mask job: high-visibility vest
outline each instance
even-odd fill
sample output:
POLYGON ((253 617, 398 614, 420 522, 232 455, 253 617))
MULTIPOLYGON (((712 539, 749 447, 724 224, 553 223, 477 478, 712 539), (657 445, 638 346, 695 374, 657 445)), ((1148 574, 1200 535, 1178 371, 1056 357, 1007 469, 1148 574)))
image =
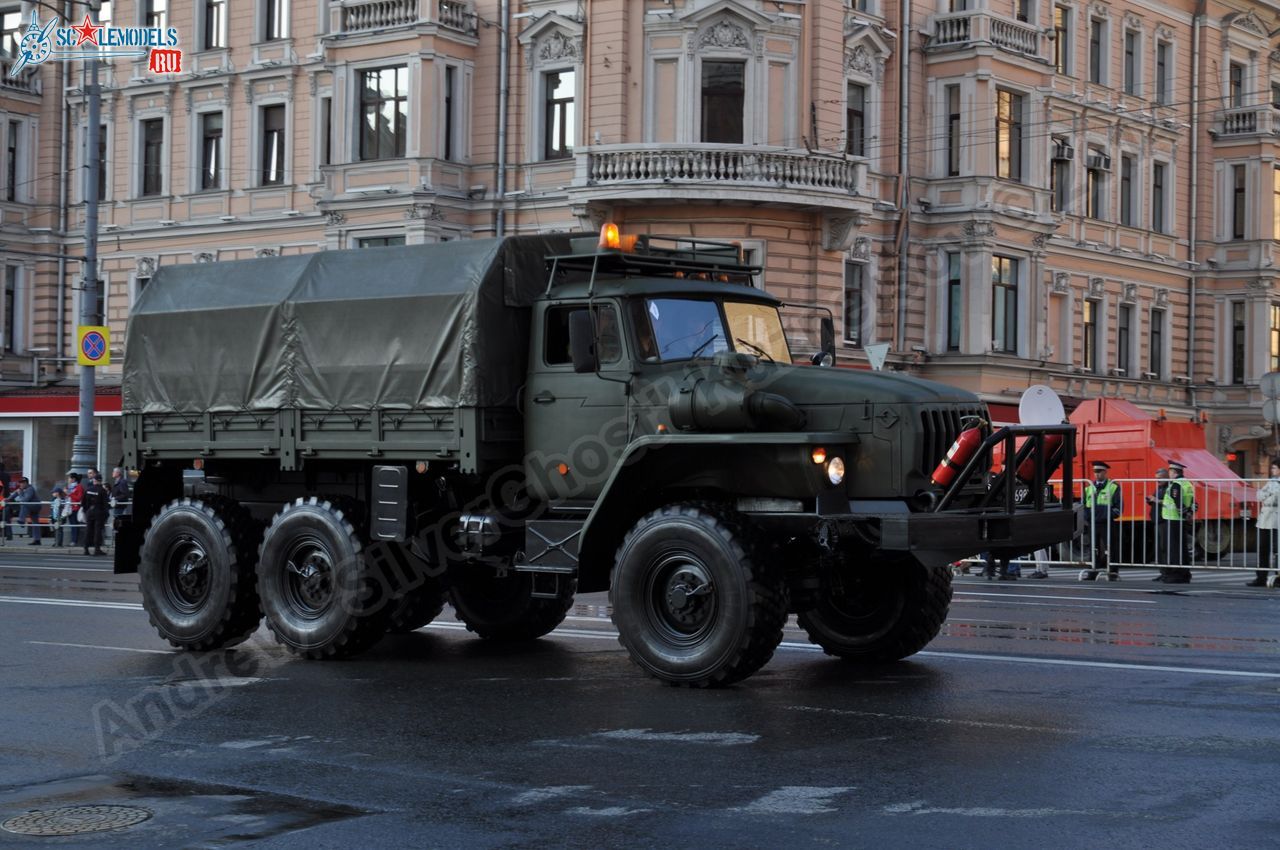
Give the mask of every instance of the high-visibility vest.
POLYGON ((1176 479, 1171 481, 1166 489, 1161 505, 1161 519, 1171 521, 1177 521, 1182 519, 1184 510, 1190 511, 1194 509, 1194 486, 1184 479, 1176 479))
POLYGON ((1099 491, 1094 483, 1090 482, 1086 485, 1085 496, 1085 508, 1093 508, 1095 503, 1100 506, 1109 506, 1119 490, 1118 484, 1113 480, 1108 480, 1099 491))

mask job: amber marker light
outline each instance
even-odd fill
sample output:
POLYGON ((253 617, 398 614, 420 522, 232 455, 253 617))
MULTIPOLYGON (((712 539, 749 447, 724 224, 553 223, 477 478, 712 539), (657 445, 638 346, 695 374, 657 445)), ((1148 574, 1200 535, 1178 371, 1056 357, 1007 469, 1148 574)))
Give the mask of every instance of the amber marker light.
POLYGON ((667 426, 663 423, 658 424, 656 429, 658 434, 663 434, 667 433, 667 426))
POLYGON ((558 473, 562 476, 566 476, 569 472, 569 468, 567 464, 562 462, 557 465, 557 469, 558 473))
POLYGON ((813 463, 820 465, 826 462, 827 453, 824 447, 817 447, 812 450, 811 457, 813 463))
POLYGON ((615 222, 605 222, 601 228, 598 246, 603 249, 619 249, 621 244, 619 229, 615 222))

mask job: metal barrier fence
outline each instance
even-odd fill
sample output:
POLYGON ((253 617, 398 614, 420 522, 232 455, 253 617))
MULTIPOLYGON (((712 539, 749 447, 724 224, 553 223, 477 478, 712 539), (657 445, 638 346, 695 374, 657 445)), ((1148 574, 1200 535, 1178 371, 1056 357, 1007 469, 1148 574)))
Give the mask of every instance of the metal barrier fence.
MULTIPOLYGON (((20 537, 56 541, 61 538, 63 543, 53 545, 84 546, 81 536, 87 533, 88 524, 78 520, 65 504, 62 509, 69 512, 58 522, 51 515, 52 501, 19 502, 11 497, 4 501, 3 511, 0 515, 0 547, 20 537), (38 526, 39 538, 32 529, 38 526), (38 511, 32 511, 31 506, 38 506, 38 511)), ((132 502, 114 501, 110 503, 108 516, 103 525, 103 545, 109 545, 114 535, 114 520, 121 515, 127 515, 131 510, 132 502)))
MULTIPOLYGON (((1277 585, 1278 529, 1258 527, 1260 509, 1266 512, 1265 523, 1280 525, 1280 482, 1266 479, 1125 479, 1114 479, 1120 498, 1119 516, 1109 520, 1110 508, 1084 509, 1086 522, 1083 533, 1075 540, 1015 559, 1040 571, 1050 566, 1079 568, 1080 578, 1106 580, 1108 573, 1137 568, 1158 568, 1164 571, 1270 571, 1266 580, 1269 586, 1277 585), (1194 504, 1184 509, 1180 501, 1167 506, 1164 494, 1173 482, 1194 490, 1194 504)), ((1090 481, 1075 481, 1072 488, 1078 503, 1084 507, 1090 481)), ((985 559, 979 556, 965 560, 966 564, 985 564, 985 559)))

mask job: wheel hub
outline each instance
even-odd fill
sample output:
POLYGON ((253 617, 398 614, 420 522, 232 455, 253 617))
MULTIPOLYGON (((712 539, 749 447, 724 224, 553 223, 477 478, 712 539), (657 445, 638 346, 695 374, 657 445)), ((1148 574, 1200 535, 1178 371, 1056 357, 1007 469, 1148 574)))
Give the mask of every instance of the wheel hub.
POLYGON ((706 570, 701 564, 685 561, 667 565, 664 578, 655 590, 660 590, 660 597, 653 600, 658 604, 658 616, 671 629, 681 634, 688 635, 696 633, 708 623, 714 612, 713 586, 706 570))
POLYGON ((209 557, 201 543, 193 537, 183 535, 174 541, 169 550, 166 592, 172 604, 181 611, 189 614, 199 609, 209 595, 211 579, 209 557))
POLYGON ((332 576, 333 571, 332 564, 326 553, 314 548, 307 547, 304 551, 298 552, 286 562, 286 574, 290 600, 298 611, 307 614, 316 614, 323 610, 331 600, 333 595, 332 576))

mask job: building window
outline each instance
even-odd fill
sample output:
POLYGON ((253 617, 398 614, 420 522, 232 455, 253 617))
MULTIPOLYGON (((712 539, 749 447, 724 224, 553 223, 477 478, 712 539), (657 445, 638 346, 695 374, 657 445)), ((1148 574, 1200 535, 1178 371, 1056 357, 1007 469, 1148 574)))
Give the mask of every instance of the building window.
POLYGON ((279 185, 285 183, 286 141, 286 107, 282 104, 263 106, 261 113, 261 164, 260 185, 279 185))
POLYGON ((1125 94, 1134 95, 1138 94, 1138 72, 1139 66, 1138 45, 1139 33, 1128 29, 1124 34, 1124 74, 1123 85, 1125 94))
POLYGON ((1271 103, 1274 109, 1280 109, 1280 83, 1271 83, 1271 103))
POLYGON ((1134 168, 1134 161, 1131 156, 1121 155, 1120 193, 1120 223, 1125 226, 1135 226, 1136 220, 1133 186, 1134 168))
POLYGON ((997 117, 996 121, 997 143, 997 177, 1021 182, 1023 176, 1022 165, 1023 125, 1023 96, 1006 90, 997 90, 997 117))
POLYGON ((1083 347, 1082 368, 1088 372, 1097 372, 1099 364, 1097 354, 1097 318, 1098 302, 1094 300, 1084 300, 1083 305, 1083 347))
POLYGON ((969 4, 968 0, 949 0, 949 11, 954 13, 955 12, 967 11, 969 8, 969 4))
POLYGON ((7 126, 6 153, 5 199, 10 202, 16 201, 18 196, 20 144, 21 122, 10 120, 7 126))
POLYGON ((992 350, 1001 353, 1016 353, 1018 348, 1018 259, 995 255, 992 259, 992 307, 991 311, 993 325, 992 350))
POLYGON ((393 235, 389 236, 362 237, 357 240, 357 246, 360 248, 369 248, 395 246, 402 246, 406 244, 405 235, 393 235))
POLYGON ((1129 305, 1121 305, 1118 310, 1117 323, 1117 365, 1127 376, 1130 372, 1131 366, 1132 341, 1132 316, 1133 308, 1129 305))
POLYGON ((264 4, 263 21, 263 41, 281 40, 287 37, 288 19, 288 0, 265 0, 264 4))
POLYGON ((865 156, 866 128, 865 123, 866 95, 866 87, 861 85, 849 84, 847 88, 846 121, 846 153, 853 156, 865 156))
POLYGON ((1280 371, 1280 304, 1271 304, 1269 308, 1269 371, 1273 372, 1280 371))
POLYGON ((1169 103, 1170 97, 1170 72, 1171 46, 1168 42, 1160 41, 1156 43, 1156 84, 1155 99, 1158 104, 1164 105, 1169 103))
POLYGON ((206 50, 226 47, 226 18, 227 0, 205 0, 204 13, 204 20, 203 45, 206 50))
POLYGON ((1244 106, 1244 85, 1245 67, 1237 63, 1230 63, 1229 70, 1229 103, 1232 108, 1239 108, 1244 106))
POLYGON ((1056 71, 1060 74, 1071 74, 1071 10, 1061 6, 1055 6, 1054 13, 1054 31, 1055 35, 1054 50, 1054 59, 1056 71))
POLYGON ((443 123, 444 135, 442 157, 446 160, 454 160, 455 111, 456 105, 455 97, 456 69, 451 66, 446 66, 444 70, 444 87, 443 100, 444 108, 443 123))
POLYGON ((1087 160, 1086 215, 1091 218, 1102 220, 1106 218, 1106 177, 1110 164, 1110 159, 1106 154, 1091 148, 1087 160))
POLYGON ((359 156, 361 161, 403 157, 406 149, 407 115, 407 69, 401 66, 360 71, 360 111, 361 128, 359 156))
POLYGON ((143 9, 143 26, 149 28, 158 28, 163 29, 167 28, 167 0, 144 0, 143 9))
POLYGON ((956 176, 960 174, 961 115, 960 106, 960 87, 956 85, 947 85, 946 90, 946 98, 948 114, 947 119, 947 149, 948 153, 947 176, 956 176))
POLYGON ((963 327, 962 255, 958 253, 947 253, 948 278, 947 285, 947 326, 946 347, 947 351, 960 351, 963 327))
POLYGON ((222 150, 223 138, 223 114, 219 112, 202 113, 200 117, 201 147, 200 172, 200 189, 205 190, 215 190, 222 188, 223 156, 222 150))
POLYGON ((105 27, 111 26, 112 19, 112 4, 111 0, 102 0, 99 11, 96 17, 96 22, 105 27))
POLYGON ((17 292, 20 267, 15 265, 7 265, 5 269, 4 312, 4 351, 11 352, 16 352, 17 314, 17 292))
POLYGON ((1247 202, 1246 165, 1241 164, 1231 166, 1232 176, 1232 214, 1231 219, 1232 223, 1231 238, 1235 240, 1243 240, 1246 235, 1247 202))
POLYGON ((558 159, 571 157, 575 143, 575 98, 576 72, 567 70, 544 73, 545 100, 544 109, 544 159, 558 159))
POLYGON ((1280 242, 1280 165, 1273 167, 1273 226, 1272 239, 1280 242))
POLYGON ((1242 301, 1231 301, 1230 305, 1231 309, 1231 368, 1230 383, 1235 384, 1243 384, 1245 380, 1245 344, 1246 328, 1245 313, 1246 303, 1242 301))
POLYGON ((745 89, 745 61, 703 61, 702 66, 701 117, 701 138, 704 143, 743 144, 745 89))
POLYGON ((321 123, 320 130, 320 165, 332 165, 332 97, 323 97, 320 101, 320 119, 321 123))
POLYGON ((1152 310, 1150 316, 1149 361, 1148 372, 1157 379, 1163 379, 1164 365, 1165 310, 1152 310))
POLYGON ((159 196, 163 190, 164 156, 164 119, 158 118, 141 121, 142 137, 142 174, 140 196, 159 196))
POLYGON ((845 261, 844 313, 844 338, 847 343, 854 345, 863 345, 862 329, 864 318, 864 269, 862 264, 845 261))
POLYGON ((1030 21, 1030 16, 1031 0, 1015 0, 1015 19, 1025 23, 1030 21))
POLYGON ((1105 85, 1105 31, 1106 25, 1104 21, 1099 19, 1090 19, 1089 65, 1089 82, 1105 85))
POLYGON ((1153 231, 1162 233, 1167 232, 1166 211, 1166 164, 1157 162, 1153 164, 1152 179, 1151 212, 1151 227, 1153 231))
POLYGON ((25 29, 22 19, 22 12, 20 7, 15 7, 8 9, 0 10, 0 48, 8 57, 17 57, 19 53, 19 45, 25 29))
POLYGON ((1050 182, 1052 211, 1057 212, 1065 212, 1069 210, 1070 196, 1070 161, 1062 158, 1055 157, 1051 160, 1050 169, 1050 182))

